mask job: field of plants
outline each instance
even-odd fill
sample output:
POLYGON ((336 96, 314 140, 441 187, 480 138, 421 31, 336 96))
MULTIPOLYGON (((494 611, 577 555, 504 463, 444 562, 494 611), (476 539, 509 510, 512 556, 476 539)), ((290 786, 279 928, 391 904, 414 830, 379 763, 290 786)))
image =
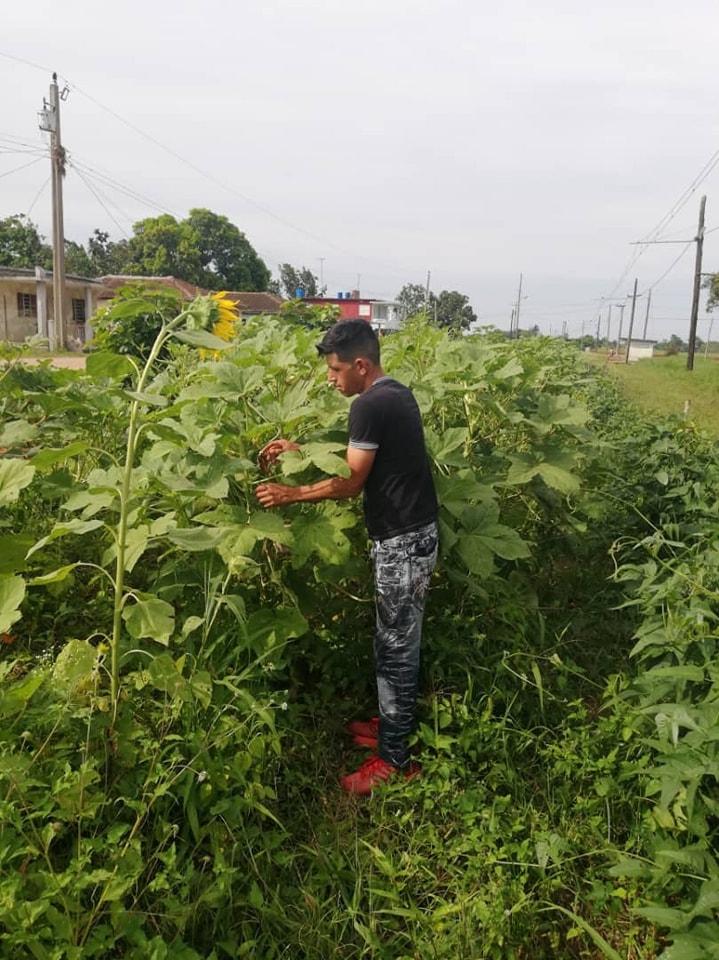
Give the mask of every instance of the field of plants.
MULTIPOLYGON (((373 712, 372 587, 360 503, 324 503, 264 512, 254 499, 259 448, 279 434, 302 441, 302 452, 283 456, 277 474, 301 483, 343 470, 348 402, 328 387, 313 346, 318 332, 267 317, 247 323, 229 344, 219 337, 211 302, 200 299, 160 326, 150 348, 139 356, 107 340, 80 371, 27 366, 7 347, 0 385, 0 956, 21 960, 292 958, 414 960, 551 960, 570 958, 695 960, 719 956, 718 768, 719 718, 719 462, 714 443, 681 420, 649 420, 626 405, 613 384, 563 341, 475 336, 457 339, 419 322, 383 340, 384 369, 413 388, 422 410, 440 498, 442 550, 427 608, 421 705, 415 748, 423 776, 383 786, 368 801, 342 794, 337 779, 365 758, 343 731, 347 720, 373 712)), ((134 322, 146 306, 135 297, 120 307, 117 320, 134 322)))

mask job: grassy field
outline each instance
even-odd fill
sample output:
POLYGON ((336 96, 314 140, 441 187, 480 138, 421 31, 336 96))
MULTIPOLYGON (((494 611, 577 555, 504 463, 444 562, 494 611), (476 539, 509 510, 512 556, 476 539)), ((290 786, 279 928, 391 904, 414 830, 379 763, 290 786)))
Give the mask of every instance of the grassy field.
POLYGON ((667 415, 685 416, 685 409, 688 403, 687 421, 710 434, 719 437, 719 357, 699 355, 695 357, 694 371, 689 372, 686 368, 686 354, 659 357, 630 364, 607 362, 605 353, 595 353, 587 355, 594 364, 603 366, 609 375, 617 380, 625 397, 644 409, 667 415))

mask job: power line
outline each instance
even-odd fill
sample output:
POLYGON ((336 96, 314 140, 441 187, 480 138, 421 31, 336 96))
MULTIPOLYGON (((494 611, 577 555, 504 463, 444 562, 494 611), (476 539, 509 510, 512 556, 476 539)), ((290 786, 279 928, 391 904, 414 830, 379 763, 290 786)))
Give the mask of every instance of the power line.
POLYGON ((94 187, 78 167, 70 161, 69 164, 76 172, 82 181, 123 235, 128 236, 127 232, 121 225, 94 187))
POLYGON ((37 192, 33 200, 26 211, 24 216, 29 217, 34 207, 42 194, 47 187, 52 176, 48 176, 40 188, 37 192))
POLYGON ((0 179, 4 178, 18 172, 31 166, 45 159, 45 156, 40 156, 20 166, 1 174, 0 175, 0 179))

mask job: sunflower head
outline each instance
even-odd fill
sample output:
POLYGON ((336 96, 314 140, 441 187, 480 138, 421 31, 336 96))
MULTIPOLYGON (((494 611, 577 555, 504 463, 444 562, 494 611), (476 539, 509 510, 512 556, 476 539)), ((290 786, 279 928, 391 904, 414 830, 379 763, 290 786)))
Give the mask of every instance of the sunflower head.
POLYGON ((227 342, 234 339, 237 331, 236 327, 240 318, 236 303, 228 298, 225 292, 219 292, 211 295, 211 299, 213 308, 212 313, 214 322, 211 331, 214 335, 227 342))
MULTIPOLYGON (((208 332, 228 343, 235 338, 240 317, 236 304, 228 298, 225 292, 220 292, 198 297, 191 304, 187 320, 187 329, 203 330, 208 332)), ((218 357, 217 351, 200 349, 202 357, 209 356, 218 357)))

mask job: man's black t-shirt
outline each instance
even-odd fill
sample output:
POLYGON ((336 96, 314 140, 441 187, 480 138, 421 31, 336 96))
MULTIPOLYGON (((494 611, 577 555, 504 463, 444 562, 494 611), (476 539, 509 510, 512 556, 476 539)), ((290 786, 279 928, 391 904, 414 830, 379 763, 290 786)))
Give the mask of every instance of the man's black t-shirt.
POLYGON ((415 399, 409 388, 383 375, 353 401, 349 416, 349 445, 355 448, 378 451, 364 488, 364 510, 370 538, 381 540, 413 531, 433 521, 437 515, 438 505, 426 450, 420 413, 415 399))

